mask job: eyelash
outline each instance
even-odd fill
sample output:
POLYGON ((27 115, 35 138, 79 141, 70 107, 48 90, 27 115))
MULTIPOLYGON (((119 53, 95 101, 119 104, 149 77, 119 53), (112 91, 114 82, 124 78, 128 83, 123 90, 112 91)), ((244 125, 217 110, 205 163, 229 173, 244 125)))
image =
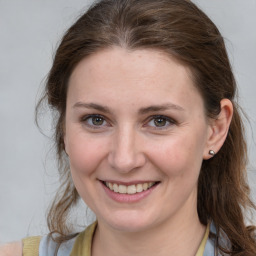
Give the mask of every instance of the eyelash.
MULTIPOLYGON (((145 127, 150 127, 155 130, 164 130, 173 125, 177 124, 177 122, 173 119, 166 116, 160 115, 153 115, 155 116, 150 116, 145 123, 146 124, 142 126, 145 127), (153 126, 147 125, 151 122, 155 122, 157 119, 161 119, 164 121, 170 123, 166 126, 167 125, 156 127, 158 126, 153 126)), ((89 124, 89 120, 93 118, 98 118, 102 120, 104 124, 105 121, 108 125, 106 126, 111 126, 104 116, 97 114, 89 114, 91 115, 87 115, 81 118, 81 121, 87 125, 85 126, 87 126, 92 129, 100 129, 103 127, 105 127, 105 125, 99 125, 89 124)))

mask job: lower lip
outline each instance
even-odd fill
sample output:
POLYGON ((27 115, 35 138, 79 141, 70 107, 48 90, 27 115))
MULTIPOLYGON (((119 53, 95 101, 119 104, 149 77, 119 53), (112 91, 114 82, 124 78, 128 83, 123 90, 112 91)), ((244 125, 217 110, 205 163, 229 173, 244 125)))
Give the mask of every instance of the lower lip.
POLYGON ((123 194, 115 192, 111 190, 102 183, 103 188, 108 196, 115 201, 122 203, 132 203, 137 202, 147 197, 159 184, 159 183, 144 191, 138 193, 132 194, 123 194))

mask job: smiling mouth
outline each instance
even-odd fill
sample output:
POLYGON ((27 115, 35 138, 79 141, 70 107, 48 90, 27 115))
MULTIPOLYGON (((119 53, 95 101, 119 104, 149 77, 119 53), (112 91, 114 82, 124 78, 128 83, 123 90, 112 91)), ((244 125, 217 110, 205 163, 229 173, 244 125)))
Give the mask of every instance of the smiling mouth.
POLYGON ((159 183, 160 182, 148 182, 136 184, 134 184, 126 186, 126 185, 109 182, 104 182, 103 180, 103 184, 112 191, 116 193, 123 194, 134 194, 142 192, 148 190, 159 183))

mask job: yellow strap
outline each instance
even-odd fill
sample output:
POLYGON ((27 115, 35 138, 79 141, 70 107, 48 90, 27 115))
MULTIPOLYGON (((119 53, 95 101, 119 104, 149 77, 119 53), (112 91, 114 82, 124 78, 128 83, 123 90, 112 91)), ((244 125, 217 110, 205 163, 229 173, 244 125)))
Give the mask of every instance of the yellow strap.
POLYGON ((22 239, 23 245, 23 256, 38 256, 39 254, 39 246, 41 237, 39 236, 33 236, 35 237, 30 237, 22 239))
POLYGON ((210 228, 210 223, 208 223, 205 233, 205 234, 202 241, 201 242, 201 243, 198 250, 196 254, 196 256, 203 256, 203 255, 205 248, 206 243, 209 236, 210 228))
POLYGON ((71 252, 70 256, 76 256, 80 255, 87 256, 91 256, 91 248, 93 236, 97 225, 97 222, 95 222, 88 227, 82 232, 78 235, 75 241, 75 243, 71 252))

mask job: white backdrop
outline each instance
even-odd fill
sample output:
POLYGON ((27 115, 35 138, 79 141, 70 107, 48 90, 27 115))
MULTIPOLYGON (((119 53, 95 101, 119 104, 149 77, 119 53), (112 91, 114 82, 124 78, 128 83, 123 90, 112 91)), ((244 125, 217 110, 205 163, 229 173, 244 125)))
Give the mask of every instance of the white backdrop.
MULTIPOLYGON (((52 57, 58 41, 63 33, 87 7, 93 1, 79 0, 0 0, 0 149, 0 243, 19 239, 28 235, 38 235, 47 232, 44 215, 48 204, 58 185, 54 157, 48 152, 51 146, 50 141, 40 133, 34 122, 34 108, 38 97, 39 87, 43 87, 44 79, 51 66, 52 57)), ((255 98, 256 90, 256 0, 194 0, 215 22, 226 39, 226 43, 240 90, 240 101, 251 121, 251 127, 248 131, 250 160, 249 177, 254 199, 256 200, 256 176, 255 172, 256 160, 256 153, 255 140, 252 136, 252 130, 256 135, 256 102, 255 98)), ((49 123, 46 119, 47 134, 50 134, 49 123)))

